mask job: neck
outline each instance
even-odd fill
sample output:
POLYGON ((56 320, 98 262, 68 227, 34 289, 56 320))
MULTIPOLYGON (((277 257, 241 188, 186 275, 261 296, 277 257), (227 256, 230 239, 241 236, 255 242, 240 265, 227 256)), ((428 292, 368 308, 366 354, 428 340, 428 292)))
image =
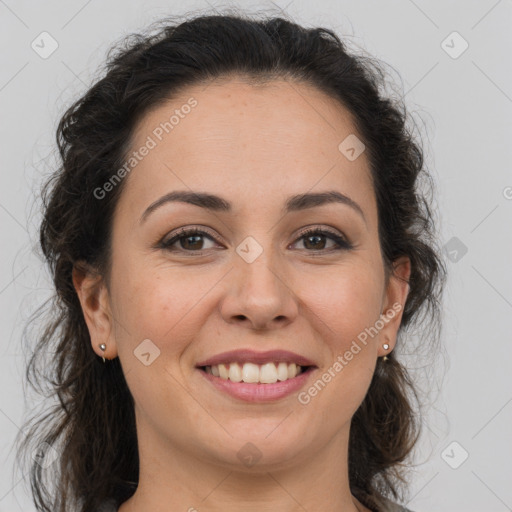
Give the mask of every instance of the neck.
POLYGON ((143 510, 155 512, 227 512, 243 510, 247 512, 262 512, 278 510, 282 512, 324 512, 328 511, 345 512, 371 512, 350 494, 348 474, 348 425, 326 444, 322 446, 312 446, 289 461, 265 464, 263 458, 251 467, 239 466, 208 458, 207 454, 195 453, 193 449, 186 451, 178 449, 167 440, 160 437, 146 425, 139 431, 150 435, 139 435, 139 483, 135 494, 120 507, 119 512, 133 512, 143 510))

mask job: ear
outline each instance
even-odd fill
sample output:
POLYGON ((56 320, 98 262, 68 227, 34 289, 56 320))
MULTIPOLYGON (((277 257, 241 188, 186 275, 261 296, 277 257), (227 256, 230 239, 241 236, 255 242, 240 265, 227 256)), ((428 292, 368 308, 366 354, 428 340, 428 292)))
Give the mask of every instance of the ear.
POLYGON ((385 324, 380 333, 381 344, 378 348, 378 356, 384 356, 394 349, 396 342, 397 335, 401 322, 405 304, 409 291, 409 282, 411 270, 410 258, 406 256, 402 256, 393 262, 392 267, 392 272, 389 277, 383 299, 383 304, 381 318, 385 324), (389 348, 386 350, 381 346, 385 343, 389 344, 389 348))
POLYGON ((117 348, 114 335, 113 322, 113 318, 110 305, 108 290, 102 276, 88 265, 83 262, 78 262, 73 266, 72 276, 73 284, 80 301, 85 321, 89 331, 92 348, 97 355, 106 359, 114 359, 117 355, 117 348), (106 345, 106 351, 101 350, 100 346, 102 344, 106 345))

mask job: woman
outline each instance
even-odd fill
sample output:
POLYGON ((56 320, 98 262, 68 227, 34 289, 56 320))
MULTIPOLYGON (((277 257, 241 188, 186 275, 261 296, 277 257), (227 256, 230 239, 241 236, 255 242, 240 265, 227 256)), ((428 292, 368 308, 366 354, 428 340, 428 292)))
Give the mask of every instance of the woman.
MULTIPOLYGON (((407 129, 404 107, 379 93, 383 74, 372 60, 349 54, 337 35, 326 29, 306 29, 280 18, 258 20, 239 15, 194 17, 180 24, 165 20, 155 31, 133 37, 109 57, 106 75, 65 113, 57 130, 62 165, 45 187, 41 246, 53 274, 56 291, 54 315, 38 343, 28 369, 28 377, 46 374, 60 403, 44 417, 36 419, 21 449, 36 456, 31 468, 31 486, 38 511, 263 511, 402 511, 403 466, 420 433, 413 384, 394 352, 409 342, 404 329, 429 319, 438 327, 438 304, 445 272, 435 241, 431 212, 418 182, 424 174, 422 152, 407 129), (47 363, 51 344, 56 343, 54 359, 47 363)), ((434 329, 424 333, 423 343, 435 343, 434 329)))

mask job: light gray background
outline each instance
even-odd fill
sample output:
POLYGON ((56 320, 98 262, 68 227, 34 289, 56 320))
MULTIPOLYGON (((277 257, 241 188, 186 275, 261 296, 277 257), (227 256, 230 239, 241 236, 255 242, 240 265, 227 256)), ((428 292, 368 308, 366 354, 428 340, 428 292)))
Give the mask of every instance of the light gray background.
MULTIPOLYGON (((30 251, 37 238, 38 211, 33 196, 45 174, 52 169, 55 127, 65 108, 89 86, 110 45, 123 35, 141 28, 160 16, 235 5, 253 12, 263 7, 276 15, 282 7, 298 22, 332 28, 354 44, 388 63, 398 71, 409 108, 423 129, 427 161, 436 178, 442 243, 459 244, 447 260, 449 276, 444 303, 445 326, 443 336, 448 362, 437 374, 446 374, 440 392, 435 395, 418 451, 409 505, 415 512, 503 512, 512 510, 512 442, 510 434, 512 419, 511 355, 512 274, 510 265, 512 253, 512 206, 511 141, 512 83, 511 76, 512 5, 510 0, 468 1, 393 1, 287 0, 223 3, 160 1, 83 0, 39 2, 0 0, 0 35, 3 50, 0 83, 2 165, 0 194, 1 252, 0 288, 1 334, 0 383, 0 512, 34 510, 21 474, 13 474, 13 441, 23 418, 24 396, 22 381, 24 361, 20 340, 27 315, 51 292, 51 283, 41 261, 30 251), (60 46, 48 59, 42 59, 30 46, 44 30, 50 33, 60 46), (470 45, 458 58, 452 58, 441 45, 454 30, 470 45), (456 469, 449 467, 460 464, 466 451, 470 456, 456 469)), ((462 48, 461 41, 450 36, 446 43, 454 53, 462 48)))

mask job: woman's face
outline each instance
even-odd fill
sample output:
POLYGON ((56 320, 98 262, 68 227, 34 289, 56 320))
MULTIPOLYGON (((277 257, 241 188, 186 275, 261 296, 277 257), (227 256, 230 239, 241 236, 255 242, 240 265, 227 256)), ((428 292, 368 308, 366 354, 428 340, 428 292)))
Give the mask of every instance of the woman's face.
MULTIPOLYGON (((339 103, 308 85, 278 80, 258 87, 236 79, 188 88, 177 97, 147 114, 137 127, 130 154, 134 158, 113 218, 111 286, 100 288, 99 308, 86 315, 94 351, 103 356, 97 345, 107 342, 106 359, 119 356, 136 408, 138 434, 142 446, 152 446, 155 452, 166 449, 227 467, 284 467, 306 461, 347 442, 350 420, 367 392, 378 357, 393 349, 408 285, 394 277, 386 282, 378 235, 378 216, 366 152, 362 151, 349 113, 339 103), (238 369, 233 365, 232 379, 209 374, 197 365, 224 353, 241 350, 250 352, 219 357, 227 365, 239 360, 238 369), (217 196, 198 205, 178 200, 163 200, 169 193, 178 192, 217 196), (304 357, 313 368, 293 378, 287 363, 300 362, 304 357), (275 380, 275 371, 279 375, 276 383, 237 383, 241 372, 245 379, 275 380), (269 351, 288 351, 292 354, 269 354, 258 360, 257 356, 269 351), (340 200, 314 199, 316 194, 327 194, 340 200), (199 233, 179 234, 182 229, 198 229, 199 233)), ((407 261, 395 271, 408 278, 409 267, 407 261)))

